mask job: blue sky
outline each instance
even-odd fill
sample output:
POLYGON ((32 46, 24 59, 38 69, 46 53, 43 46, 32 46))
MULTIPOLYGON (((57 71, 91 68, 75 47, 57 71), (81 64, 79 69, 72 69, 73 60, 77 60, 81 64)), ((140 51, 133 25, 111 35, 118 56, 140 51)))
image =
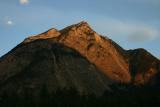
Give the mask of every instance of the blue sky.
POLYGON ((77 23, 83 20, 87 21, 94 30, 98 33, 108 37, 112 39, 124 48, 127 49, 141 48, 145 48, 155 56, 160 57, 160 0, 0 0, 0 56, 4 55, 27 37, 33 35, 41 33, 51 28, 56 28, 60 30, 65 27, 72 24, 77 23))

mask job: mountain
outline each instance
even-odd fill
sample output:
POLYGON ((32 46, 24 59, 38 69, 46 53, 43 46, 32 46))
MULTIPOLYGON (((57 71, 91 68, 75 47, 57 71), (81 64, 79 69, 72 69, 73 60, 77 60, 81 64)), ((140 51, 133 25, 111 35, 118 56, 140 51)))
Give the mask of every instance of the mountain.
POLYGON ((98 34, 93 30, 91 28, 88 24, 87 22, 80 22, 80 23, 72 25, 59 31, 55 30, 57 29, 52 29, 44 33, 37 36, 30 37, 24 40, 23 42, 24 44, 28 42, 34 41, 38 39, 44 38, 49 38, 52 40, 69 47, 77 51, 78 52, 97 67, 101 72, 113 81, 123 83, 131 83, 131 82, 138 85, 143 85, 149 83, 160 68, 160 61, 145 50, 144 49, 126 50, 125 50, 109 38, 106 38, 98 34))
POLYGON ((158 86, 159 82, 160 61, 144 49, 126 50, 121 47, 109 38, 101 36, 97 33, 89 26, 87 22, 80 22, 80 23, 72 25, 61 30, 57 30, 53 28, 41 34, 34 36, 28 37, 21 43, 5 55, 0 58, 0 93, 6 92, 13 93, 23 94, 25 90, 30 90, 31 93, 37 93, 43 88, 44 84, 50 92, 55 91, 58 89, 68 89, 73 88, 77 90, 80 94, 88 94, 93 93, 96 95, 101 95, 107 90, 111 90, 111 85, 120 83, 125 84, 130 84, 136 86, 158 86))

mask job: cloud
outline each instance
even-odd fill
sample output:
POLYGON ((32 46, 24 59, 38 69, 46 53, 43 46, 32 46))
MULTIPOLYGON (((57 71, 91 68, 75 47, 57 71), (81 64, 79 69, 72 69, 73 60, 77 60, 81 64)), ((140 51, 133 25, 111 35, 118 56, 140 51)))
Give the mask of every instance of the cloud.
POLYGON ((8 25, 13 25, 14 24, 12 20, 9 20, 5 23, 8 25))
POLYGON ((156 36, 157 38, 159 32, 153 27, 142 23, 136 22, 132 22, 124 21, 116 19, 105 19, 98 22, 98 24, 97 29, 101 29, 101 33, 105 35, 108 34, 106 35, 111 35, 112 37, 115 36, 113 37, 123 38, 132 42, 143 42, 150 41, 156 39, 156 36), (101 28, 98 28, 99 27, 101 28))
POLYGON ((9 26, 14 25, 13 19, 9 16, 4 16, 1 21, 5 24, 9 26))
POLYGON ((19 0, 20 4, 25 5, 23 4, 28 4, 29 2, 29 0, 19 0))
POLYGON ((135 30, 131 32, 129 36, 128 35, 128 40, 136 42, 146 41, 153 40, 157 37, 157 31, 155 29, 145 26, 147 27, 142 27, 144 26, 136 28, 135 29, 135 30))

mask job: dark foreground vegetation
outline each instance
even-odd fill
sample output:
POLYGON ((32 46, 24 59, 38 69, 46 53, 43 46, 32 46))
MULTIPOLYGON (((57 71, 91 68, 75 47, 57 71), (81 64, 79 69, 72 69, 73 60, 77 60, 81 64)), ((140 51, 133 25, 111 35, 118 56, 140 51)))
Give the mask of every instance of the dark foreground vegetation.
POLYGON ((118 88, 117 90, 117 86, 112 86, 112 90, 114 91, 110 92, 106 91, 101 97, 97 97, 94 95, 87 95, 81 96, 73 89, 68 90, 64 91, 59 90, 55 93, 49 94, 49 93, 45 87, 42 88, 38 98, 33 97, 33 95, 32 95, 27 92, 22 96, 20 96, 16 94, 8 95, 7 93, 3 93, 0 100, 0 107, 159 107, 160 105, 160 92, 159 88, 149 88, 147 87, 141 88, 130 86, 120 86, 119 90, 118 88))

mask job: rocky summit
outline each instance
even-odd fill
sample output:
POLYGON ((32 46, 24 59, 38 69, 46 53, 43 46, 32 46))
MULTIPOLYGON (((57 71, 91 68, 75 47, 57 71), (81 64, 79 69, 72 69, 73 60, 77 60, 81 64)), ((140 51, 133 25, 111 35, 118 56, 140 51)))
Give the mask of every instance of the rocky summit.
POLYGON ((129 84, 137 86, 157 86, 159 83, 160 61, 144 49, 126 50, 121 47, 109 38, 102 36, 97 33, 90 27, 88 23, 83 21, 77 24, 72 25, 61 30, 58 30, 53 28, 41 34, 33 36, 27 38, 13 49, 5 55, 0 58, 0 92, 8 92, 12 93, 15 92, 19 94, 23 93, 25 89, 26 90, 31 90, 32 93, 36 93, 45 85, 50 92, 54 91, 58 89, 68 89, 73 88, 77 90, 80 94, 86 94, 93 93, 96 95, 101 95, 107 90, 111 90, 110 86, 113 84, 129 84))

